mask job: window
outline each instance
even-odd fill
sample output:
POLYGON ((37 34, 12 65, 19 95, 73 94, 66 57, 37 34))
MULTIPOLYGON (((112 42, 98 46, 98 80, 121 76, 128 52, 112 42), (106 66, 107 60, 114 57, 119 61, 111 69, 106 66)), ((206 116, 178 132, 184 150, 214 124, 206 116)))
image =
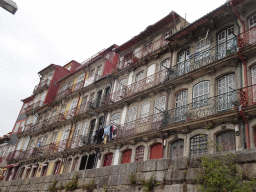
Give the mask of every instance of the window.
POLYGON ((179 121, 186 120, 185 114, 187 110, 187 90, 183 90, 176 94, 175 105, 175 121, 179 121))
POLYGON ((135 76, 135 82, 137 82, 143 79, 143 72, 145 71, 142 71, 138 72, 135 76))
POLYGON ((55 166, 53 174, 54 175, 60 174, 59 173, 61 166, 61 161, 57 161, 55 164, 55 166))
POLYGON ((118 125, 120 124, 120 121, 121 113, 115 113, 115 114, 111 116, 111 124, 118 125))
POLYGON ((164 33, 163 34, 163 45, 169 44, 168 43, 168 41, 165 41, 165 38, 169 37, 172 33, 173 35, 173 29, 172 29, 164 33))
POLYGON ((17 123, 15 127, 14 132, 17 132, 19 128, 20 124, 20 123, 21 122, 17 123))
POLYGON ((209 91, 209 81, 204 81, 202 82, 201 82, 197 84, 193 87, 193 108, 200 107, 205 106, 203 105, 208 105, 209 91))
POLYGON ((47 172, 48 168, 48 163, 44 163, 43 166, 41 174, 41 176, 45 176, 47 172))
POLYGON ((24 113, 26 111, 28 104, 29 103, 26 103, 23 108, 22 113, 24 113))
POLYGON ((162 96, 158 98, 155 100, 154 114, 157 114, 161 112, 165 111, 166 103, 166 96, 162 96))
POLYGON ((25 171, 25 167, 22 167, 20 171, 19 178, 20 179, 22 179, 23 175, 25 171))
POLYGON ((101 73, 102 65, 98 65, 100 66, 97 66, 97 73, 96 71, 97 75, 96 73, 96 80, 95 78, 96 81, 100 79, 101 77, 102 71, 101 73))
POLYGON ((150 104, 150 102, 147 102, 142 105, 141 114, 141 118, 144 118, 149 116, 150 104))
POLYGON ((132 63, 132 59, 133 51, 130 52, 124 56, 124 67, 126 67, 130 64, 132 63))
POLYGON ((149 80, 148 78, 152 76, 153 74, 154 76, 156 64, 153 64, 149 66, 147 70, 147 80, 151 81, 153 79, 149 80))
POLYGON ((101 89, 98 93, 98 95, 96 103, 96 108, 97 108, 101 105, 102 91, 101 89))
POLYGON ((31 177, 36 177, 37 172, 38 168, 38 165, 34 165, 36 166, 33 166, 32 174, 31 177))
POLYGON ((144 45, 144 56, 145 56, 151 53, 152 43, 152 41, 149 42, 144 45))
POLYGON ((204 51, 203 50, 210 48, 210 40, 208 39, 204 40, 199 40, 196 44, 196 50, 195 48, 196 52, 204 51))
POLYGON ((256 25, 256 14, 254 15, 250 18, 249 18, 248 22, 249 26, 249 29, 255 27, 256 25))
POLYGON ((190 61, 189 59, 190 53, 190 49, 190 48, 183 51, 181 53, 180 52, 178 56, 178 60, 177 75, 179 76, 189 72, 190 61))
POLYGON ((210 41, 209 39, 203 40, 202 39, 200 40, 196 43, 195 55, 194 53, 195 64, 193 65, 194 69, 202 66, 210 62, 210 60, 209 59, 205 59, 203 58, 208 58, 210 55, 210 41))
POLYGON ((132 122, 136 120, 137 112, 137 106, 133 106, 135 107, 132 107, 128 110, 127 123, 132 122))
POLYGON ((231 28, 228 28, 219 33, 217 38, 218 40, 218 59, 220 59, 226 57, 228 54, 236 52, 237 43, 236 40, 234 33, 234 27, 229 27, 231 28))
POLYGON ((190 139, 190 155, 193 156, 202 155, 206 155, 207 153, 207 135, 204 135, 203 134, 195 136, 190 139))
POLYGON ((166 58, 168 59, 163 60, 160 65, 160 71, 167 69, 165 68, 170 68, 170 64, 171 62, 170 58, 166 58))
POLYGON ((136 148, 135 162, 142 161, 144 160, 144 153, 145 147, 144 146, 140 146, 136 148))
POLYGON ((235 76, 234 74, 231 74, 224 76, 219 79, 218 80, 218 109, 219 111, 228 109, 233 108, 234 104, 233 104, 236 99, 235 86, 235 76))
POLYGON ((105 118, 106 117, 102 116, 99 118, 99 124, 98 129, 104 128, 105 122, 105 118))

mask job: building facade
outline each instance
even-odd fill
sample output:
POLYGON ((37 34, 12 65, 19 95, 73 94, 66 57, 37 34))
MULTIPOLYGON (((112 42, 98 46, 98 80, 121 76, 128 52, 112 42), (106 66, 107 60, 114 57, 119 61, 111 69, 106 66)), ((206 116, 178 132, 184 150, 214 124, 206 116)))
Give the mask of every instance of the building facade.
POLYGON ((256 124, 255 109, 256 59, 255 54, 256 44, 256 2, 249 0, 233 0, 226 3, 194 22, 190 24, 176 13, 172 12, 131 39, 119 46, 113 45, 103 50, 80 64, 76 61, 72 61, 64 66, 51 65, 39 72, 41 79, 39 84, 35 88, 25 111, 26 122, 18 128, 17 135, 19 139, 13 151, 9 153, 7 158, 8 168, 5 180, 18 179, 66 173, 77 170, 90 169, 152 159, 167 158, 174 158, 184 156, 196 156, 215 153, 219 151, 240 150, 255 147, 255 131, 256 124))

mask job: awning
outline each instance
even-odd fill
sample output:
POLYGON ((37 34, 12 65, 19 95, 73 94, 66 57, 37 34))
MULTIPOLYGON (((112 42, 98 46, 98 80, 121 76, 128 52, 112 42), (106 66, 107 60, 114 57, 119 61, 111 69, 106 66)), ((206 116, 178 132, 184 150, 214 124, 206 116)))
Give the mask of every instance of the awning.
POLYGON ((17 167, 19 166, 19 164, 11 164, 6 166, 8 167, 6 168, 17 167))

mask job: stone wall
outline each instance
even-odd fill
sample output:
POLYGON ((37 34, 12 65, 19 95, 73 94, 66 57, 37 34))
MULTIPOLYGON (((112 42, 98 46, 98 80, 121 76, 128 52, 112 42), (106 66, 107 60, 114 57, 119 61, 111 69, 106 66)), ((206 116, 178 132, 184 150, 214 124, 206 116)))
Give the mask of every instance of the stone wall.
MULTIPOLYGON (((157 181, 162 181, 165 179, 165 186, 158 186, 154 188, 154 192, 160 191, 173 192, 196 192, 196 184, 195 177, 200 169, 200 157, 182 157, 174 160, 168 159, 150 160, 143 162, 137 162, 126 164, 81 171, 73 172, 60 175, 54 175, 34 178, 4 182, 0 182, 0 188, 2 192, 5 191, 11 192, 34 191, 47 192, 49 187, 54 180, 58 180, 56 187, 64 185, 71 180, 73 176, 77 174, 79 177, 79 186, 90 183, 91 183, 93 179, 97 187, 94 191, 102 191, 107 188, 105 191, 124 191, 135 192, 144 191, 141 179, 149 180, 152 174, 157 181), (134 174, 137 181, 138 185, 134 186, 130 185, 130 174, 134 174)), ((251 149, 238 152, 236 152, 235 160, 239 163, 244 180, 250 177, 256 178, 256 150, 251 149)), ((74 192, 84 191, 80 187, 74 192)))

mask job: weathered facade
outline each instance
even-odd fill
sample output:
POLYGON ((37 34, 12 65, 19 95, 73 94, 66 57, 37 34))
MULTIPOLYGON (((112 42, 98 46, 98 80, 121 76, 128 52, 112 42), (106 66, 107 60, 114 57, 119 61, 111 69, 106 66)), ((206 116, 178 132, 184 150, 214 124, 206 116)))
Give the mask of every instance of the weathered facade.
POLYGON ((191 24, 187 22, 174 11, 156 23, 149 26, 142 32, 120 46, 113 45, 80 64, 72 61, 63 67, 51 65, 38 73, 43 77, 33 93, 34 99, 26 109, 27 120, 24 128, 18 130, 19 141, 15 150, 8 155, 7 159, 10 166, 5 181, 11 180, 60 174, 87 169, 91 169, 154 159, 174 159, 180 157, 190 157, 216 153, 219 148, 209 148, 208 143, 213 142, 222 147, 224 151, 242 151, 246 149, 255 148, 255 110, 256 58, 254 53, 256 48, 256 11, 256 3, 251 0, 234 0, 226 3, 191 24), (17 176, 14 177, 11 165, 17 165, 17 176))

